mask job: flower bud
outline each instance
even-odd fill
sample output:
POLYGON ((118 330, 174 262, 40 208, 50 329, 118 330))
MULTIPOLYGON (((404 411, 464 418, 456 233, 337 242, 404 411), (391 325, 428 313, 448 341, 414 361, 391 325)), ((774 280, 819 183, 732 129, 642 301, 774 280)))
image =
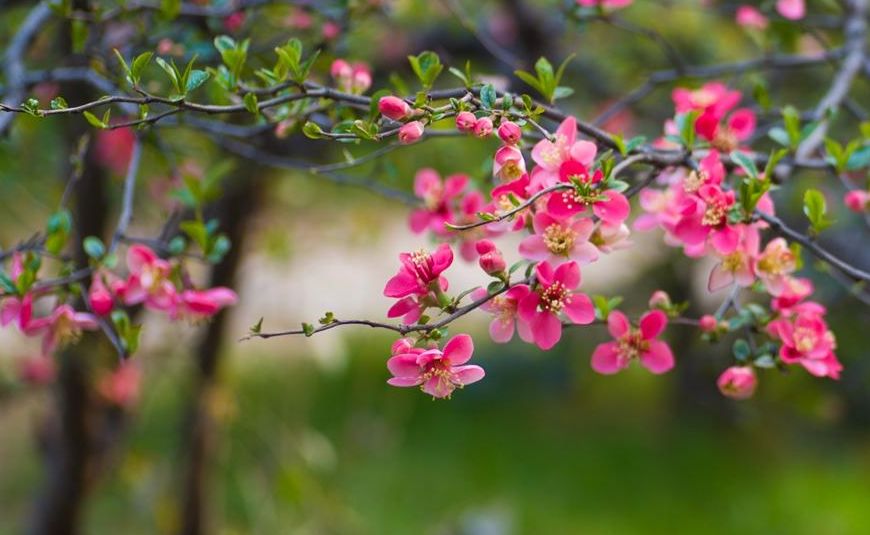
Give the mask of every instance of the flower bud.
POLYGON ((508 145, 514 145, 518 143, 522 136, 522 130, 516 123, 509 121, 505 121, 498 127, 498 135, 503 142, 508 145))
POLYGON ((506 268, 506 263, 501 253, 491 241, 487 240, 481 240, 476 243, 476 249, 479 255, 479 264, 483 271, 490 275, 498 275, 504 272, 506 268))
POLYGON ((330 73, 333 79, 339 81, 342 79, 351 77, 353 73, 353 70, 349 63, 343 59, 335 59, 331 65, 330 69, 330 73))
POLYGON ((699 327, 703 332, 708 333, 716 331, 718 327, 718 320, 713 316, 708 314, 701 317, 699 321, 699 327))
POLYGON ((864 213, 870 206, 870 192, 862 190, 851 190, 844 197, 844 202, 848 209, 857 213, 864 213))
POLYGON ((352 92, 358 94, 362 94, 370 88, 372 84, 372 80, 371 73, 367 65, 360 63, 358 63, 353 66, 353 70, 351 80, 351 84, 352 92))
POLYGON ((493 124, 491 119, 487 117, 477 119, 474 125, 473 130, 474 135, 480 138, 485 138, 492 134, 493 130, 493 124))
POLYGON ((753 368, 744 366, 734 366, 725 370, 720 376, 717 381, 717 385, 721 393, 727 397, 740 400, 749 398, 753 395, 757 385, 757 378, 753 368))
POLYGON ((469 132, 473 131, 475 124, 477 120, 473 113, 467 111, 463 111, 458 113, 456 117, 456 126, 459 131, 464 132, 469 132))
POLYGON ((394 355, 400 354, 407 353, 414 347, 414 341, 408 338, 400 338, 393 343, 391 347, 391 354, 394 355))
POLYGON ((667 293, 661 290, 656 290, 651 296, 648 304, 650 309, 656 309, 665 310, 671 307, 672 305, 671 299, 667 293))
POLYGON ((412 110, 410 105, 400 98, 393 96, 385 96, 380 99, 378 105, 379 110, 382 115, 390 119, 398 121, 403 119, 409 115, 412 110))
POLYGON ((410 144, 416 142, 423 135, 424 127, 420 121, 412 121, 407 123, 400 128, 398 134, 398 139, 401 144, 410 144))
POLYGON ((95 279, 90 288, 89 297, 92 311, 99 316, 106 316, 112 311, 114 304, 113 298, 111 294, 99 278, 95 279))

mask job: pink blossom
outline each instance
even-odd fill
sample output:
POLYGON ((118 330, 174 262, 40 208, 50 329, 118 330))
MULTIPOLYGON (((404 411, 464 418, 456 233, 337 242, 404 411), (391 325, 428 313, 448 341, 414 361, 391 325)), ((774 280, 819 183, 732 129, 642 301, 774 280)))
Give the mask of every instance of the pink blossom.
POLYGON ((787 314, 794 307, 813 293, 814 287, 811 281, 805 278, 786 277, 783 283, 781 292, 771 300, 771 308, 783 314, 787 314))
POLYGON ((735 19, 738 25, 747 28, 762 30, 766 29, 769 23, 767 17, 760 12, 757 8, 749 5, 743 5, 737 8, 735 19))
POLYGON ((703 332, 708 333, 714 332, 718 329, 719 323, 717 319, 712 315, 707 314, 702 316, 699 320, 699 327, 703 332))
POLYGON ((802 19, 805 15, 805 0, 777 0, 776 9, 782 17, 792 20, 797 20, 802 19))
POLYGON ((576 0, 577 4, 584 7, 593 7, 600 6, 607 9, 618 9, 626 7, 632 4, 633 0, 576 0))
POLYGON ((596 247, 598 251, 607 254, 611 253, 617 250, 623 249, 631 246, 632 242, 628 240, 630 233, 628 226, 623 223, 612 223, 605 221, 600 221, 595 227, 589 239, 590 243, 596 247))
POLYGON ((483 138, 487 137, 491 135, 493 131, 493 126, 492 119, 488 117, 484 117, 476 120, 473 129, 473 133, 476 137, 483 138))
POLYGON ((453 175, 448 177, 443 181, 434 169, 426 168, 418 171, 415 177, 414 186, 415 195, 423 201, 423 208, 412 211, 409 222, 412 232, 419 233, 429 230, 440 236, 447 236, 449 232, 444 223, 455 223, 454 212, 462 197, 462 193, 468 185, 468 177, 464 175, 453 175))
POLYGON ((752 367, 742 366, 734 366, 725 370, 720 376, 717 381, 717 385, 721 393, 726 396, 734 399, 743 400, 752 397, 757 387, 757 379, 755 371, 752 367))
POLYGON ((797 259, 784 238, 775 238, 768 243, 763 251, 756 260, 754 268, 756 273, 770 295, 777 296, 784 291, 787 277, 794 272, 797 266, 797 259))
POLYGON ((836 347, 835 337, 828 327, 823 317, 825 310, 822 306, 812 302, 806 302, 791 309, 790 314, 770 322, 767 327, 768 334, 782 342, 779 354, 782 361, 788 364, 800 364, 811 374, 820 377, 830 377, 838 380, 842 368, 833 351, 836 347))
POLYGON ((735 283, 742 287, 749 287, 755 282, 756 274, 755 263, 759 250, 759 234, 757 228, 751 225, 738 225, 734 227, 739 236, 736 247, 729 253, 719 255, 721 260, 711 271, 708 281, 708 290, 714 293, 735 283))
POLYGON ((63 304, 56 307, 49 316, 35 319, 31 321, 25 334, 29 336, 43 335, 42 346, 43 354, 48 355, 63 344, 76 340, 80 337, 82 330, 96 330, 98 326, 97 319, 93 314, 75 311, 69 304, 63 304))
POLYGON ((341 31, 341 26, 337 22, 329 20, 325 22, 322 26, 321 31, 323 38, 327 40, 331 40, 335 39, 340 35, 341 31))
POLYGON ((559 182, 572 184, 574 188, 553 192, 549 197, 547 203, 547 211, 558 218, 566 218, 583 211, 590 205, 594 214, 602 220, 612 224, 621 224, 628 216, 630 212, 630 204, 624 195, 614 190, 601 190, 603 175, 599 169, 590 174, 585 165, 578 161, 571 159, 561 164, 559 170, 559 182))
POLYGON ((391 386, 408 387, 420 386, 422 390, 436 398, 449 398, 454 390, 481 380, 485 375, 484 369, 475 365, 466 365, 473 353, 473 341, 468 334, 458 334, 448 341, 442 350, 436 348, 425 350, 421 348, 412 348, 404 349, 404 343, 399 349, 407 352, 395 354, 388 360, 387 366, 393 377, 387 381, 391 386))
POLYGON ((473 113, 468 111, 462 111, 457 114, 456 119, 456 126, 459 131, 468 133, 472 132, 477 121, 477 119, 473 113))
POLYGON ((697 196, 689 196, 683 200, 681 208, 681 218, 674 227, 672 232, 681 241, 690 246, 704 244, 708 238, 716 251, 724 255, 730 254, 737 248, 740 238, 739 232, 727 223, 727 214, 735 202, 735 195, 733 191, 724 191, 718 186, 711 184, 705 184, 698 189, 697 196))
MULTIPOLYGON (((516 285, 505 292, 490 299, 482 305, 481 309, 495 316, 489 326, 489 332, 493 341, 497 343, 508 343, 512 338, 516 327, 521 339, 529 343, 534 343, 534 337, 528 324, 519 317, 518 312, 519 304, 531 291, 528 285, 516 285)), ((485 299, 488 295, 486 290, 482 288, 475 291, 472 295, 475 300, 485 299)))
POLYGON ((120 407, 127 408, 135 404, 138 400, 140 392, 141 376, 141 371, 136 365, 128 361, 123 363, 116 369, 102 379, 99 385, 99 390, 103 397, 111 403, 120 407))
POLYGON ((597 147, 593 142, 582 140, 576 140, 576 119, 568 116, 560 125, 554 134, 554 140, 542 139, 532 149, 532 158, 539 166, 535 178, 541 189, 553 185, 558 181, 560 168, 563 163, 569 160, 574 160, 588 169, 593 165, 597 151, 597 147))
POLYGON ((554 271, 549 262, 543 261, 536 266, 536 291, 530 293, 520 301, 518 310, 520 319, 528 323, 535 344, 544 351, 552 348, 561 338, 562 325, 558 315, 563 311, 570 321, 576 324, 588 324, 594 322, 594 308, 590 298, 585 294, 573 291, 581 284, 581 275, 579 265, 573 261, 561 264, 554 271))
POLYGON ((692 90, 684 88, 673 89, 672 96, 677 113, 686 113, 692 111, 705 112, 710 111, 715 115, 721 117, 738 104, 743 96, 739 91, 731 90, 724 84, 720 82, 710 82, 696 90, 692 90))
POLYGON ((114 301, 113 296, 102 280, 101 276, 97 273, 93 278, 89 291, 89 299, 91 308, 96 315, 101 316, 107 316, 112 310, 114 306, 114 301))
POLYGON ((666 314, 658 309, 646 313, 641 318, 637 329, 632 327, 627 317, 619 311, 612 311, 607 318, 608 329, 615 341, 599 344, 591 357, 591 366, 597 372, 603 374, 614 374, 627 367, 632 360, 639 360, 641 364, 654 374, 663 374, 674 367, 674 357, 668 345, 656 337, 665 330, 668 322, 666 314))
POLYGON ((418 121, 412 121, 405 124, 399 129, 398 136, 399 142, 403 144, 410 144, 419 140, 422 136, 424 132, 424 127, 422 122, 418 121))
POLYGON ((648 305, 650 309, 655 309, 666 310, 672 307, 672 303, 671 299, 668 293, 662 290, 655 290, 648 301, 648 305))
POLYGON ((551 262, 556 265, 565 261, 575 261, 582 265, 595 261, 598 257, 598 249, 588 241, 593 230, 594 224, 590 218, 570 219, 558 219, 546 212, 541 211, 534 215, 533 220, 534 234, 527 237, 520 243, 519 251, 522 256, 531 260, 551 262))
POLYGON ((413 295, 426 295, 432 288, 433 283, 438 283, 442 273, 453 263, 453 252, 448 244, 441 244, 434 253, 429 253, 423 250, 411 253, 401 253, 399 257, 401 266, 397 274, 388 281, 383 292, 386 297, 402 298, 413 295))
POLYGON ((225 307, 235 305, 238 300, 237 294, 231 289, 224 287, 216 287, 203 290, 188 289, 179 294, 176 306, 170 313, 171 318, 184 318, 192 320, 199 320, 212 317, 225 307))
POLYGON ((852 190, 845 194, 844 199, 844 203, 849 210, 861 214, 867 212, 870 207, 870 191, 864 190, 852 190))
POLYGON ((223 19, 223 25, 225 30, 230 33, 234 33, 238 31, 243 25, 245 21, 246 17, 244 11, 236 11, 223 19))
POLYGON ((493 242, 489 240, 480 240, 475 245, 477 253, 479 254, 479 264, 485 273, 495 276, 503 274, 506 268, 506 263, 502 254, 497 248, 493 242))
POLYGON ((380 113, 384 116, 395 121, 399 121, 407 117, 412 113, 412 109, 410 105, 402 99, 395 96, 384 96, 379 99, 378 106, 380 113))
POLYGON ((526 174, 526 166, 522 153, 516 146, 508 145, 504 145, 496 151, 493 162, 493 175, 497 178, 504 182, 508 182, 516 180, 526 174))
MULTIPOLYGON (((491 195, 495 209, 499 212, 506 212, 515 209, 515 203, 520 204, 529 198, 528 190, 530 183, 530 178, 528 174, 524 174, 517 179, 507 183, 497 186, 492 190, 491 195)), ((516 231, 525 228, 526 216, 532 211, 529 207, 512 216, 514 222, 510 230, 516 231)))
POLYGON ((127 127, 122 128, 100 130, 97 134, 95 149, 97 161, 109 169, 114 173, 120 175, 126 173, 132 154, 135 137, 132 129, 127 127))
POLYGON ((515 123, 511 121, 503 121, 498 129, 498 137, 507 145, 516 145, 520 140, 522 136, 522 129, 515 123))
POLYGON ((116 292, 126 305, 133 305, 143 303, 148 307, 157 310, 169 311, 175 306, 177 289, 169 278, 172 270, 169 262, 158 257, 156 253, 147 246, 137 244, 130 247, 127 254, 127 265, 130 273, 126 283, 115 288, 116 292))
POLYGON ((56 375, 56 366, 54 361, 50 356, 44 355, 39 355, 21 359, 18 364, 18 375, 21 380, 32 385, 42 385, 47 384, 53 381, 56 375))
POLYGON ((334 60, 330 68, 330 73, 340 89, 346 92, 357 94, 362 94, 370 87, 372 82, 370 68, 364 63, 355 63, 352 65, 345 60, 341 58, 334 60))

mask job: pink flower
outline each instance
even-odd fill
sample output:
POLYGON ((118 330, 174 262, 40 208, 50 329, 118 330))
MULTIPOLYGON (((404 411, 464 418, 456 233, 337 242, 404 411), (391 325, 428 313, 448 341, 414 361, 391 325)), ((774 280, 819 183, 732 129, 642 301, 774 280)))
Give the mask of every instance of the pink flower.
POLYGON ((223 19, 223 25, 226 31, 230 33, 234 33, 238 31, 243 25, 245 21, 246 17, 244 11, 237 11, 223 19))
POLYGON ((453 175, 446 178, 443 182, 435 170, 427 168, 417 171, 414 182, 414 194, 424 202, 424 208, 415 210, 411 213, 409 224, 413 232, 420 233, 427 229, 442 237, 450 233, 444 223, 455 223, 454 211, 468 183, 468 177, 464 175, 453 175))
POLYGON ((594 224, 591 219, 581 218, 573 221, 569 219, 561 220, 554 217, 548 213, 541 211, 533 216, 533 227, 535 233, 525 238, 519 245, 519 251, 522 256, 532 260, 549 262, 556 264, 566 261, 575 261, 582 265, 595 261, 598 257, 598 249, 588 241, 593 230, 594 224))
POLYGON ((179 294, 176 306, 169 315, 173 318, 186 318, 192 320, 199 320, 211 317, 218 313, 223 308, 237 304, 238 299, 237 294, 231 289, 224 287, 215 287, 210 289, 200 290, 185 290, 179 294))
POLYGON ((337 59, 333 61, 330 70, 330 74, 341 90, 354 94, 362 94, 370 87, 372 82, 370 68, 364 63, 355 63, 352 65, 343 59, 337 59))
POLYGON ((784 238, 775 238, 768 243, 763 251, 756 261, 754 268, 769 294, 776 296, 783 292, 787 277, 797 268, 795 256, 784 238))
POLYGON ((607 9, 617 9, 629 6, 634 0, 576 0, 577 4, 584 7, 591 7, 600 6, 607 9))
POLYGON ((718 291, 735 283, 742 287, 749 287, 754 283, 756 278, 755 261, 759 251, 759 236, 757 228, 751 225, 739 225, 734 227, 739 236, 737 245, 732 252, 720 255, 721 261, 715 265, 710 274, 708 281, 708 291, 713 292, 718 291))
POLYGON ((767 329, 769 334, 782 342, 779 354, 782 361, 788 364, 801 364, 811 375, 838 379, 842 366, 833 352, 836 347, 835 337, 828 327, 823 317, 825 309, 816 303, 808 302, 795 307, 789 317, 781 317, 769 323, 767 329))
POLYGON ((648 302, 649 309, 657 309, 664 310, 668 309, 672 306, 672 302, 670 296, 665 291, 661 290, 656 290, 651 296, 648 302))
POLYGON ((730 254, 737 248, 740 237, 739 231, 727 224, 727 214, 735 202, 735 195, 733 191, 723 191, 718 185, 706 184, 699 188, 697 195, 685 198, 681 208, 681 218, 673 228, 673 234, 681 241, 690 246, 704 244, 709 236, 711 244, 718 253, 725 255, 730 254))
POLYGON ((721 393, 726 396, 734 399, 743 400, 752 397, 757 387, 757 378, 753 368, 744 366, 734 366, 725 370, 720 376, 717 381, 717 385, 721 393))
POLYGON ((852 190, 845 194, 844 199, 844 203, 849 210, 860 214, 864 213, 870 209, 870 191, 862 190, 852 190))
POLYGON ((176 300, 176 289, 169 277, 172 271, 170 263, 158 257, 156 253, 147 246, 137 244, 130 247, 127 254, 127 264, 130 274, 125 284, 119 285, 116 291, 126 305, 133 305, 143 303, 148 307, 157 310, 169 311, 174 307, 176 300))
POLYGON ((26 334, 30 328, 32 317, 32 308, 33 296, 30 292, 21 297, 7 297, 0 307, 0 325, 5 326, 13 323, 17 324, 20 331, 26 334))
POLYGON ((784 281, 781 293, 771 300, 771 308, 783 314, 788 314, 791 309, 813 293, 814 289, 812 282, 808 279, 804 278, 786 277, 784 281))
POLYGON ((496 247, 494 243, 489 240, 480 240, 475 245, 477 253, 479 254, 479 264, 482 270, 489 275, 497 276, 504 273, 506 267, 506 263, 501 252, 496 247))
POLYGON ((472 132, 477 121, 477 119, 474 114, 468 111, 463 111, 458 113, 456 117, 456 126, 459 131, 468 133, 472 132))
POLYGON ((498 129, 498 136, 506 145, 516 145, 520 140, 522 136, 522 130, 517 124, 511 121, 503 121, 498 129))
POLYGON ((482 117, 484 118, 477 119, 474 125, 473 129, 473 133, 476 137, 483 138, 487 137, 491 135, 493 131, 493 124, 491 118, 487 117, 482 117))
POLYGON ((454 390, 481 380, 486 373, 480 366, 464 364, 470 360, 474 349, 471 337, 466 334, 460 334, 455 336, 446 343, 443 350, 415 348, 404 349, 404 344, 398 349, 406 352, 396 354, 388 360, 387 367, 394 376, 387 381, 391 386, 408 387, 420 386, 422 390, 436 398, 449 398, 454 390))
POLYGON ((535 344, 544 351, 552 348, 561 338, 562 324, 558 316, 563 311, 570 321, 576 324, 588 324, 594 322, 594 308, 590 299, 586 294, 572 291, 581 284, 581 275, 579 265, 574 261, 561 264, 554 270, 547 261, 538 264, 535 269, 537 286, 535 291, 530 293, 520 301, 518 310, 520 319, 528 323, 535 344))
POLYGON ((782 17, 792 20, 797 20, 802 19, 805 15, 805 0, 777 0, 776 9, 782 17))
POLYGON ((624 314, 618 311, 611 312, 608 317, 608 329, 615 341, 599 344, 591 357, 591 366, 597 372, 603 374, 614 374, 626 368, 632 360, 640 360, 641 364, 654 374, 663 374, 674 367, 674 357, 668 345, 656 337, 665 330, 668 321, 665 313, 656 309, 645 314, 640 320, 638 329, 633 328, 624 314))
POLYGON ((608 254, 617 250, 626 248, 631 246, 632 242, 628 240, 630 233, 628 226, 622 223, 612 223, 604 221, 600 221, 595 227, 589 239, 590 243, 596 247, 602 253, 608 254))
POLYGON ((717 319, 712 315, 707 314, 702 316, 699 320, 699 327, 702 332, 709 333, 716 331, 718 328, 719 323, 717 319))
POLYGON ((101 316, 107 316, 112 310, 114 306, 114 300, 111 293, 102 280, 98 273, 93 278, 89 291, 89 299, 91 308, 96 315, 101 316))
POLYGON ((538 177, 534 177, 542 189, 556 183, 559 177, 560 165, 569 160, 575 160, 587 168, 591 167, 597 153, 597 147, 593 142, 582 140, 576 141, 576 119, 568 116, 560 125, 554 135, 554 142, 544 138, 534 146, 531 154, 533 160, 539 165, 538 177))
MULTIPOLYGON (((506 212, 514 209, 516 205, 521 203, 529 198, 528 188, 530 183, 530 178, 528 174, 524 174, 516 180, 500 185, 494 188, 491 193, 494 207, 497 212, 506 212)), ((532 211, 529 207, 512 216, 514 222, 510 230, 516 231, 525 228, 526 215, 532 211)))
POLYGON ((419 121, 412 121, 405 124, 399 129, 398 136, 399 142, 403 144, 410 144, 419 140, 422 136, 424 132, 424 125, 419 121))
MULTIPOLYGON (((528 285, 515 285, 504 293, 492 298, 481 306, 481 309, 495 315, 489 326, 489 332, 493 341, 497 343, 507 343, 512 339, 515 327, 522 340, 530 343, 534 343, 534 337, 528 324, 519 317, 518 312, 519 304, 531 291, 528 285)), ((479 300, 488 296, 486 289, 480 288, 473 293, 474 300, 479 300)))
POLYGON ((573 184, 574 188, 553 192, 549 197, 547 203, 547 211, 556 217, 566 218, 583 211, 591 205, 593 213, 603 221, 614 224, 621 224, 628 216, 630 212, 630 205, 627 198, 622 194, 614 190, 600 190, 603 175, 599 169, 590 174, 584 164, 575 160, 567 160, 559 166, 559 180, 563 183, 573 184))
POLYGON ((393 96, 385 96, 380 98, 378 105, 379 110, 382 115, 392 120, 399 121, 407 117, 412 113, 412 109, 409 104, 400 98, 393 96))
POLYGON ((709 82, 696 91, 684 88, 675 88, 672 93, 672 100, 674 101, 677 113, 685 113, 691 111, 705 112, 710 111, 716 116, 722 117, 731 109, 737 105, 742 97, 739 91, 731 90, 724 84, 720 82, 709 82))
POLYGON ((398 273, 387 282, 383 292, 386 297, 402 298, 412 295, 426 295, 432 288, 433 283, 438 283, 442 273, 453 263, 453 252, 448 244, 442 244, 431 254, 422 250, 412 253, 400 253, 401 266, 398 273))
POLYGON ((54 360, 50 357, 45 355, 37 355, 39 356, 28 357, 21 360, 18 364, 18 375, 21 380, 32 385, 42 385, 47 384, 53 381, 56 375, 56 368, 54 360))
POLYGON ((99 390, 103 397, 111 403, 120 407, 127 408, 135 404, 138 400, 140 392, 141 374, 139 367, 128 361, 122 364, 116 369, 102 379, 99 385, 99 390))
POLYGON ((325 22, 322 26, 321 31, 323 38, 327 40, 332 40, 336 38, 340 35, 341 31, 341 26, 337 22, 329 20, 325 22))
POLYGON ((132 129, 127 127, 122 128, 101 130, 97 133, 95 150, 97 161, 109 169, 115 174, 122 175, 126 173, 132 154, 135 137, 132 129))
POLYGON ((766 29, 769 23, 767 17, 760 12, 757 8, 747 5, 743 5, 737 8, 735 19, 738 25, 747 28, 762 30, 766 29))
POLYGON ((76 312, 69 304, 62 304, 55 308, 49 316, 32 320, 25 334, 29 336, 43 335, 42 348, 43 354, 48 355, 60 346, 79 338, 83 330, 96 330, 98 326, 96 317, 90 313, 76 312))
POLYGON ((516 146, 508 145, 504 145, 497 150, 494 157, 493 166, 493 175, 503 182, 508 182, 516 180, 526 174, 526 166, 522 152, 516 146))

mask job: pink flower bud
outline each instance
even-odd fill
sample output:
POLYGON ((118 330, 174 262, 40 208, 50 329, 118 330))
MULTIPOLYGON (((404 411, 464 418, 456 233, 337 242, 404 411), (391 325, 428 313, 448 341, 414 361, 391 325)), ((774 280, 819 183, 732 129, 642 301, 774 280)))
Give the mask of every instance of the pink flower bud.
POLYGON ((419 121, 412 121, 407 123, 400 128, 398 134, 398 139, 401 144, 410 144, 415 142, 420 139, 424 132, 424 125, 419 121))
POLYGON ((506 268, 506 263, 501 253, 491 241, 487 240, 479 240, 475 246, 479 256, 479 264, 483 271, 490 275, 497 275, 503 273, 506 268))
POLYGON ((333 21, 328 21, 323 24, 322 29, 322 35, 324 39, 328 40, 332 40, 338 37, 341 32, 341 28, 339 24, 333 21))
POLYGON ((409 115, 412 110, 409 104, 400 98, 393 96, 385 96, 380 99, 378 105, 379 110, 382 115, 390 119, 398 121, 403 119, 409 115))
POLYGON ((514 145, 518 143, 522 136, 522 130, 516 123, 509 121, 505 121, 498 127, 498 135, 505 144, 514 145))
POLYGON ((857 213, 864 213, 870 206, 870 192, 862 190, 851 190, 844 197, 844 202, 848 209, 857 213))
POLYGON ((367 65, 360 63, 356 63, 353 67, 351 86, 354 93, 360 94, 365 92, 371 87, 372 81, 371 73, 367 65))
POLYGON ((91 286, 89 293, 89 298, 93 312, 99 316, 106 316, 112 311, 114 304, 112 296, 106 287, 99 279, 95 279, 91 286))
POLYGON ((716 331, 718 327, 718 320, 713 316, 708 314, 701 317, 699 321, 699 327, 703 332, 708 333, 716 331))
POLYGON ((477 119, 474 125, 473 130, 474 135, 480 138, 485 138, 492 134, 493 130, 493 124, 491 119, 487 117, 477 119))
POLYGON ((768 26, 768 19, 755 7, 747 5, 739 6, 736 13, 736 20, 737 24, 745 28, 749 28, 763 30, 768 26))
POLYGON ((464 132, 469 132, 473 131, 475 124, 477 120, 473 113, 467 111, 463 111, 458 113, 456 117, 456 126, 459 131, 464 132))
POLYGON ((335 59, 331 65, 330 69, 330 73, 332 77, 336 80, 349 77, 353 75, 353 70, 351 66, 348 62, 343 59, 335 59))
POLYGON ((805 15, 805 0, 778 0, 776 4, 776 10, 785 18, 791 20, 797 20, 802 19, 805 15))
POLYGON ((242 11, 237 11, 224 18, 223 23, 225 30, 231 33, 238 31, 243 25, 245 21, 245 13, 242 11))
POLYGON ((668 294, 661 290, 656 290, 651 296, 648 304, 650 309, 666 309, 671 307, 672 303, 670 298, 668 294))
POLYGON ((413 340, 406 338, 400 338, 393 343, 391 347, 391 354, 394 355, 406 353, 409 353, 414 346, 413 340))
POLYGON ((752 396, 757 386, 757 378, 754 370, 750 367, 733 366, 725 370, 720 376, 717 381, 717 385, 721 393, 726 396, 735 399, 746 399, 752 396))

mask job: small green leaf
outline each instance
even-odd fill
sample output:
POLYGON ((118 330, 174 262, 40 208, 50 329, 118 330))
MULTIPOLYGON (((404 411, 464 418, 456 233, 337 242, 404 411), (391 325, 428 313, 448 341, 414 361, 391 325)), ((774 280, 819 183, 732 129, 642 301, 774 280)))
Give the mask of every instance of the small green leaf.
POLYGON ((83 250, 89 257, 95 260, 101 259, 106 253, 106 249, 101 239, 95 236, 88 236, 83 241, 83 250))
POLYGON ((751 349, 747 341, 743 339, 738 339, 734 342, 733 349, 733 353, 736 359, 741 362, 745 362, 751 354, 751 349))
POLYGON ((730 153, 731 158, 738 166, 742 168, 749 178, 757 179, 759 176, 758 171, 754 161, 746 154, 738 150, 735 150, 730 153))
POLYGON ((185 87, 186 93, 190 93, 199 87, 208 80, 209 76, 208 72, 201 70, 192 70, 187 78, 185 87))
POLYGON ((495 107, 497 98, 497 92, 492 84, 486 84, 481 87, 480 92, 480 98, 482 107, 486 109, 492 109, 495 107))
POLYGON ((311 139, 321 139, 325 137, 323 131, 320 126, 313 122, 307 121, 303 127, 302 131, 305 136, 311 139))
POLYGON ((310 337, 314 334, 315 330, 314 326, 309 323, 304 323, 303 321, 302 325, 302 329, 306 337, 310 337))
POLYGON ((105 129, 109 126, 89 111, 84 111, 83 114, 88 123, 96 128, 105 129))
POLYGON ((803 199, 803 211, 811 224, 813 232, 817 234, 831 225, 832 221, 827 218, 827 205, 823 194, 818 190, 811 188, 805 191, 803 199))
POLYGON ((246 110, 255 115, 259 115, 258 100, 256 94, 248 92, 244 97, 243 100, 246 110))
POLYGON ((50 105, 51 110, 57 110, 64 109, 68 108, 68 103, 63 97, 59 96, 51 100, 50 105))

